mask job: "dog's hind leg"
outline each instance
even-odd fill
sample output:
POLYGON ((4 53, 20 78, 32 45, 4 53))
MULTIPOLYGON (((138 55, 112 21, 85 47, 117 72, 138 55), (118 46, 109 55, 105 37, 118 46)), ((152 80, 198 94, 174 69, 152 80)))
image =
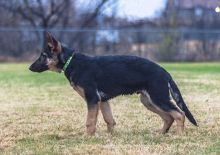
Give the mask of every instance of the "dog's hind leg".
MULTIPOLYGON (((185 115, 184 112, 177 107, 176 106, 176 110, 172 110, 168 113, 173 117, 177 124, 177 134, 182 134, 184 130, 185 115)), ((174 103, 169 103, 172 104, 174 103)))
POLYGON ((107 130, 108 132, 112 132, 116 123, 113 117, 111 108, 108 102, 100 102, 100 107, 103 117, 103 118, 107 125, 107 130))
POLYGON ((151 107, 148 105, 148 109, 152 108, 151 109, 151 111, 153 111, 161 116, 164 121, 164 126, 161 131, 162 133, 166 133, 166 131, 168 131, 170 126, 171 126, 174 120, 176 120, 175 121, 177 125, 177 134, 182 134, 184 130, 185 115, 183 111, 181 110, 176 106, 174 104, 171 100, 161 102, 160 103, 159 100, 152 102, 153 103, 151 107), (159 103, 161 104, 158 104, 159 103))
POLYGON ((141 93, 140 99, 144 106, 149 110, 159 115, 162 119, 164 123, 162 129, 158 131, 163 134, 164 134, 168 132, 171 126, 174 121, 174 120, 169 114, 158 107, 153 103, 149 95, 145 90, 143 93, 141 93))
MULTIPOLYGON (((173 121, 171 122, 170 123, 172 124, 174 120, 175 120, 175 121, 177 125, 177 134, 182 134, 184 130, 184 128, 185 116, 183 112, 176 107, 176 109, 174 108, 171 110, 167 112, 164 112, 171 118, 169 119, 173 121)), ((166 104, 170 105, 173 104, 171 103, 173 102, 170 102, 166 104)), ((175 105, 171 105, 174 106, 175 108, 175 105)), ((165 116, 164 118, 166 119, 165 116)), ((169 122, 167 123, 169 124, 169 122)))

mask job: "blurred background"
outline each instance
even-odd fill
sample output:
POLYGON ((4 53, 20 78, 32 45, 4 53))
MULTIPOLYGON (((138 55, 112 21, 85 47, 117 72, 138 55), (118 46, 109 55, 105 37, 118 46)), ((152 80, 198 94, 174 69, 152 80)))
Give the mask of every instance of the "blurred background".
POLYGON ((173 61, 215 61, 220 60, 220 0, 123 0, 36 0, 0 0, 0 62, 29 61, 36 57, 45 45, 45 31, 50 31, 57 39, 80 52, 92 55, 114 55, 123 54, 136 55, 158 61, 172 62, 173 61))

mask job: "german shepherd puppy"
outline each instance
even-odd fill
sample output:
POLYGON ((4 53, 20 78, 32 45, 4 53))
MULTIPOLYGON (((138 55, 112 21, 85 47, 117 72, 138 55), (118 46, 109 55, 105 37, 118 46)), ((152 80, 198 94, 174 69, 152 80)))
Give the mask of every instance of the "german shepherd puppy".
POLYGON ((108 101, 113 98, 120 95, 126 95, 136 93, 140 94, 140 100, 146 108, 160 116, 164 123, 160 131, 163 135, 168 131, 175 119, 177 126, 177 133, 182 134, 184 127, 185 115, 191 123, 197 126, 196 121, 186 105, 177 86, 169 73, 164 69, 158 65, 146 59, 134 56, 98 56, 92 57, 77 53, 70 49, 64 46, 49 33, 47 32, 46 36, 47 40, 47 46, 43 51, 38 59, 30 66, 30 70, 34 72, 42 72, 48 70, 59 72, 63 71, 66 77, 69 81, 71 85, 86 102, 87 103, 88 111, 86 125, 86 131, 88 135, 93 135, 96 130, 97 115, 100 108, 107 126, 108 131, 111 132, 116 124, 108 101))

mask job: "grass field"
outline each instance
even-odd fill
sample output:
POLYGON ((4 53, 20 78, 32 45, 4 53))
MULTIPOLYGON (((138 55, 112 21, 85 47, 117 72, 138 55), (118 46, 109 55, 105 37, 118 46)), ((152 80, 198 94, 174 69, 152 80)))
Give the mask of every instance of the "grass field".
POLYGON ((162 127, 162 122, 158 116, 147 110, 144 107, 139 101, 138 95, 128 96, 123 96, 116 98, 111 101, 112 110, 117 123, 114 134, 110 134, 106 132, 106 126, 100 114, 97 127, 97 134, 92 137, 84 136, 86 113, 87 108, 84 102, 72 89, 69 85, 63 74, 58 74, 49 72, 42 74, 31 73, 28 69, 28 64, 0 64, 0 154, 67 154, 106 154, 171 154, 195 154, 199 155, 204 154, 220 154, 220 63, 197 63, 195 64, 162 64, 173 76, 180 88, 188 106, 198 121, 199 127, 194 127, 187 119, 185 133, 181 136, 175 134, 176 124, 173 125, 169 133, 165 135, 158 134, 156 130, 162 127))

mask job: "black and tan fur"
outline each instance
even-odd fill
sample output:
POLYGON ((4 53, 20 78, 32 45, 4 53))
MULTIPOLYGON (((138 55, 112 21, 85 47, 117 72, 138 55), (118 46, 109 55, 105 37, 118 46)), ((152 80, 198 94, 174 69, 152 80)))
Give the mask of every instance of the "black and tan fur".
POLYGON ((42 72, 48 70, 59 72, 61 72, 68 59, 72 56, 72 59, 64 73, 71 85, 85 101, 87 103, 88 111, 86 125, 86 130, 89 135, 94 134, 96 129, 97 116, 100 109, 107 124, 108 131, 111 132, 116 124, 109 104, 110 99, 120 95, 127 95, 135 93, 140 94, 140 99, 144 106, 151 111, 159 115, 162 119, 164 123, 163 128, 159 131, 164 134, 169 130, 174 121, 177 123, 177 132, 182 133, 184 129, 185 115, 193 125, 197 125, 196 121, 187 107, 176 84, 169 73, 161 67, 153 62, 143 58, 132 56, 102 56, 92 57, 77 53, 70 49, 64 46, 59 42, 49 33, 47 33, 47 46, 36 61, 30 66, 30 70, 34 72, 42 72))

